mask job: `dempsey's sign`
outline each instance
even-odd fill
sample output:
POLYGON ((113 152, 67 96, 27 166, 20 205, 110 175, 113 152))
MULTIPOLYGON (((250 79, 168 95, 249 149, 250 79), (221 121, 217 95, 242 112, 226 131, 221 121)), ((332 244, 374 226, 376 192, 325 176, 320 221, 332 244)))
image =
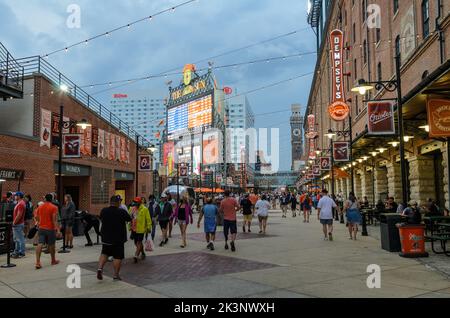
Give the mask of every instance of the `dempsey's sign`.
POLYGON ((346 119, 349 114, 350 109, 346 102, 344 89, 343 58, 344 37, 342 31, 336 29, 331 32, 330 37, 331 53, 332 75, 332 102, 328 108, 328 111, 332 119, 336 121, 342 121, 346 119))

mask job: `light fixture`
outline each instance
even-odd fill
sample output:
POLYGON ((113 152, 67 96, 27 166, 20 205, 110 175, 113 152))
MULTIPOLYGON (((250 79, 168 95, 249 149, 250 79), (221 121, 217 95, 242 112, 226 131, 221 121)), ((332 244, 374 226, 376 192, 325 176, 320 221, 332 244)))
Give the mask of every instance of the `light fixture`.
POLYGON ((365 95, 367 91, 374 89, 374 87, 366 82, 364 79, 359 79, 358 82, 357 86, 356 86, 350 90, 353 92, 359 93, 361 95, 365 95))
POLYGON ((388 144, 392 145, 394 148, 398 146, 399 144, 399 142, 397 141, 393 141, 388 143, 388 144))
POLYGON ((310 165, 311 164, 315 162, 313 160, 309 160, 310 165))
POLYGON ((424 130, 427 132, 431 131, 430 130, 430 126, 428 125, 425 125, 417 127, 424 130))
POLYGON ((2 182, 6 182, 6 180, 4 179, 0 179, 0 184, 2 182))
POLYGON ((152 153, 156 151, 157 149, 154 145, 149 145, 151 146, 147 148, 151 153, 152 151, 152 153))
POLYGON ((316 150, 315 152, 318 156, 321 152, 320 150, 316 150))
POLYGON ((360 163, 364 162, 363 161, 363 159, 362 160, 361 158, 356 160, 360 163))
POLYGON ((333 132, 331 129, 329 129, 327 134, 324 135, 326 136, 330 139, 331 139, 335 136, 337 135, 334 133, 333 132))
POLYGON ((371 155, 374 157, 376 157, 378 153, 379 152, 374 151, 370 153, 372 154, 371 155))
POLYGON ((414 138, 414 136, 404 136, 403 139, 404 137, 404 142, 409 142, 409 140, 414 138))
POLYGON ((69 87, 65 84, 61 84, 60 86, 60 90, 63 92, 67 92, 69 91, 69 87))
POLYGON ((385 148, 379 148, 375 150, 379 151, 380 155, 381 154, 388 149, 385 148))
POLYGON ((368 156, 364 156, 362 157, 363 161, 367 161, 369 157, 368 156))
POLYGON ((79 123, 78 121, 76 125, 79 127, 81 127, 82 130, 84 130, 88 127, 89 127, 93 126, 89 123, 88 123, 86 119, 82 119, 79 123))
POLYGON ((347 167, 350 169, 352 167, 351 163, 350 165, 349 163, 347 167))
POLYGON ((358 164, 355 162, 352 163, 354 167, 355 166, 358 164))

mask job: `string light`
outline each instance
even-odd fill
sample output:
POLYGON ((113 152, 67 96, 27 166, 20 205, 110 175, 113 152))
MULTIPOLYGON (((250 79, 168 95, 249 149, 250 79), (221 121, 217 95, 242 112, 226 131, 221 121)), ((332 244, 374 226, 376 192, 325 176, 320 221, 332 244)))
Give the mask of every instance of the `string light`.
POLYGON ((147 17, 139 19, 121 26, 117 27, 116 28, 100 34, 91 37, 82 41, 74 43, 64 48, 60 49, 41 55, 42 56, 50 56, 58 53, 62 51, 66 51, 67 53, 67 49, 70 48, 75 47, 89 40, 93 40, 99 38, 103 36, 108 36, 112 33, 120 30, 126 28, 130 29, 130 26, 144 21, 148 19, 152 20, 153 16, 161 15, 169 11, 174 12, 176 8, 182 7, 197 1, 195 0, 189 0, 169 8, 165 9, 147 17))

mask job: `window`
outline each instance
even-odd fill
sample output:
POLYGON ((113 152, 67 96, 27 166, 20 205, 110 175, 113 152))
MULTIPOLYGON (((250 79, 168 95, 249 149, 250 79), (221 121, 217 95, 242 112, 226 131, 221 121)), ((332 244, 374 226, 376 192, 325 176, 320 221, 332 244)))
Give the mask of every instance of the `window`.
POLYGON ((399 1, 397 0, 393 0, 393 11, 394 15, 398 12, 399 8, 399 1))
POLYGON ((367 42, 368 41, 364 40, 363 45, 363 59, 365 65, 367 62, 367 42))
POLYGON ((377 28, 376 31, 376 41, 378 44, 381 40, 381 28, 377 28))
POLYGON ((354 59, 354 68, 353 70, 355 82, 358 78, 357 67, 357 61, 358 60, 354 59))
POLYGON ((379 62, 377 68, 377 75, 378 81, 382 81, 382 66, 381 62, 379 62))
POLYGON ((352 31, 353 37, 353 44, 356 43, 356 26, 354 22, 353 25, 352 31))
POLYGON ((398 35, 395 40, 395 52, 396 56, 401 56, 400 40, 400 36, 398 35))
POLYGON ((422 5, 422 14, 423 32, 423 38, 425 38, 429 36, 430 25, 429 6, 429 0, 423 0, 422 5))
POLYGON ((367 0, 362 0, 362 24, 364 24, 367 18, 367 0))

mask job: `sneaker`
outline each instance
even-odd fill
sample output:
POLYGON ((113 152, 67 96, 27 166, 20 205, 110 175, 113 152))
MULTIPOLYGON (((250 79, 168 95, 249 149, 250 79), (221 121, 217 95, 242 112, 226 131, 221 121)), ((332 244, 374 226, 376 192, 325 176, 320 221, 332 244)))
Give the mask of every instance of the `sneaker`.
POLYGON ((211 243, 210 250, 213 251, 215 250, 214 245, 215 244, 211 243))
POLYGON ((324 241, 328 241, 328 237, 324 237, 324 241))
POLYGON ((328 236, 329 237, 329 241, 333 241, 333 238, 332 233, 329 233, 328 236))
POLYGON ((90 242, 86 244, 85 243, 85 247, 89 247, 94 245, 92 244, 94 243, 90 242))
POLYGON ((225 243, 225 250, 228 250, 229 248, 228 243, 225 243))
POLYGON ((236 251, 235 245, 233 241, 230 243, 231 247, 231 251, 234 252, 236 251))
POLYGON ((120 276, 117 276, 113 277, 113 279, 114 282, 118 281, 122 281, 121 277, 120 276))
POLYGON ((103 280, 103 271, 102 269, 98 269, 97 272, 97 279, 99 280, 103 280))
POLYGON ((113 256, 109 256, 108 258, 108 262, 113 262, 114 259, 113 256))
POLYGON ((248 232, 251 233, 250 227, 249 229, 248 227, 248 232))
POLYGON ((161 248, 164 244, 164 241, 161 241, 159 245, 161 248))
POLYGON ((20 254, 19 253, 18 258, 24 258, 25 256, 25 254, 20 254))
POLYGON ((18 259, 19 257, 19 255, 17 254, 11 254, 10 257, 14 259, 18 259))
POLYGON ((210 249, 211 249, 212 244, 210 241, 207 245, 207 248, 210 249))
MULTIPOLYGON (((168 242, 168 238, 166 238, 164 242, 164 244, 167 244, 168 242)), ((170 237, 170 236, 169 235, 169 237, 170 237)))
POLYGON ((261 230, 260 229, 259 234, 262 234, 264 232, 261 230))

